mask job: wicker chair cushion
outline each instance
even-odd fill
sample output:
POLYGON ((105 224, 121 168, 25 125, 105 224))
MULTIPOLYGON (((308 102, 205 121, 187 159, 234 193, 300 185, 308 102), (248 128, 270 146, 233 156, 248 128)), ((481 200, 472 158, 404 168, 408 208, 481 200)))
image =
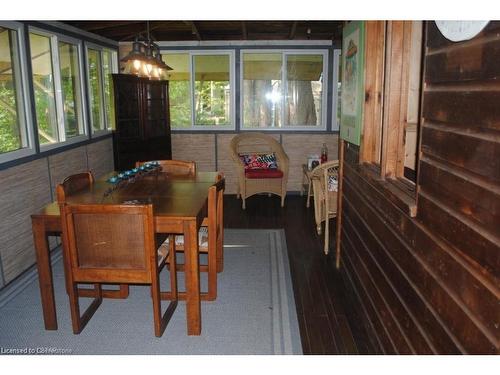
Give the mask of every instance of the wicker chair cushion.
POLYGON ((240 154, 239 156, 244 165, 245 170, 256 169, 277 169, 278 167, 275 153, 270 153, 268 154, 240 154))
POLYGON ((245 171, 245 177, 249 179, 258 179, 277 178, 282 178, 284 173, 280 170, 276 169, 249 169, 245 171))

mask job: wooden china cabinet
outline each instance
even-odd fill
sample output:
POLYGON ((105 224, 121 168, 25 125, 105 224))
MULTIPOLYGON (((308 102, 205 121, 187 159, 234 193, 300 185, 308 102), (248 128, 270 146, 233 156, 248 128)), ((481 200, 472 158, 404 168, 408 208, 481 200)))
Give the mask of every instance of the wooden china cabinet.
POLYGON ((136 161, 171 159, 171 145, 168 88, 168 81, 154 81, 128 74, 113 74, 115 117, 115 129, 113 133, 113 141, 115 170, 119 171, 133 168, 136 161))

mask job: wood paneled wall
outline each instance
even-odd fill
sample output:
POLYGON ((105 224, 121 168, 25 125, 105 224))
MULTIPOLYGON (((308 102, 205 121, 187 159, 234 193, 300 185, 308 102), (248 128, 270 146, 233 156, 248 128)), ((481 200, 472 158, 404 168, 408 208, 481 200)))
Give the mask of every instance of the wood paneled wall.
MULTIPOLYGON (((55 186, 69 174, 76 173, 90 169, 97 178, 108 172, 113 170, 113 154, 111 137, 106 139, 16 166, 0 171, 0 288, 2 288, 35 263, 35 257, 30 215, 55 199, 55 186)), ((50 245, 55 246, 57 241, 52 240, 50 245)))
POLYGON ((428 22, 421 144, 416 218, 411 218, 388 199, 381 184, 359 165, 359 148, 346 143, 344 186, 342 245, 342 267, 346 278, 350 280, 363 306, 365 324, 375 335, 382 351, 388 353, 499 353, 500 327, 500 136, 500 81, 500 22, 491 22, 479 36, 469 41, 453 43, 443 37, 433 22, 428 22))
MULTIPOLYGON (((195 160, 199 170, 216 170, 224 172, 226 179, 226 194, 236 194, 237 179, 229 148, 230 141, 237 133, 202 134, 176 133, 172 135, 172 159, 189 160, 195 160)), ((287 191, 296 192, 301 190, 302 180, 302 164, 306 163, 308 155, 314 154, 320 155, 322 144, 326 142, 329 152, 329 159, 338 159, 338 134, 305 134, 301 133, 291 134, 278 134, 268 133, 281 143, 290 160, 287 191)))

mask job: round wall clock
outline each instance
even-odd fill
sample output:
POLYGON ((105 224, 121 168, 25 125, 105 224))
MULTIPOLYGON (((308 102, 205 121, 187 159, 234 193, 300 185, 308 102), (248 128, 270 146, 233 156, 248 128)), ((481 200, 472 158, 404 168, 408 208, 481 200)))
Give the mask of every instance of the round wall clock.
POLYGON ((448 39, 454 42, 464 41, 471 39, 480 33, 489 22, 490 21, 435 21, 436 24, 441 33, 448 39))

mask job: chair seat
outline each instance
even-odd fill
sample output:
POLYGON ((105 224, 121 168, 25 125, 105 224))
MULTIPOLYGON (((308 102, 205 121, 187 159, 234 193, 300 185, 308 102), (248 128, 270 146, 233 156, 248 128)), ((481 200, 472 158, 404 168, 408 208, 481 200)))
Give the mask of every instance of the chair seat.
MULTIPOLYGON (((207 249, 208 249, 208 227, 202 226, 199 231, 198 241, 198 245, 200 249, 200 250, 207 249)), ((184 243, 184 236, 182 235, 176 235, 175 238, 175 245, 177 249, 183 249, 184 243)), ((168 253, 169 238, 167 236, 167 238, 162 244, 158 252, 160 255, 160 250, 160 249, 165 248, 167 249, 165 254, 169 254, 168 253)), ((165 250, 161 250, 163 253, 164 251, 165 250)))
POLYGON ((281 170, 277 169, 250 169, 245 171, 245 177, 251 179, 257 179, 276 178, 281 178, 283 177, 283 173, 281 170))
POLYGON ((167 244, 164 243, 168 241, 166 241, 158 248, 157 253, 157 260, 158 266, 161 266, 167 258, 169 254, 168 242, 167 244))

